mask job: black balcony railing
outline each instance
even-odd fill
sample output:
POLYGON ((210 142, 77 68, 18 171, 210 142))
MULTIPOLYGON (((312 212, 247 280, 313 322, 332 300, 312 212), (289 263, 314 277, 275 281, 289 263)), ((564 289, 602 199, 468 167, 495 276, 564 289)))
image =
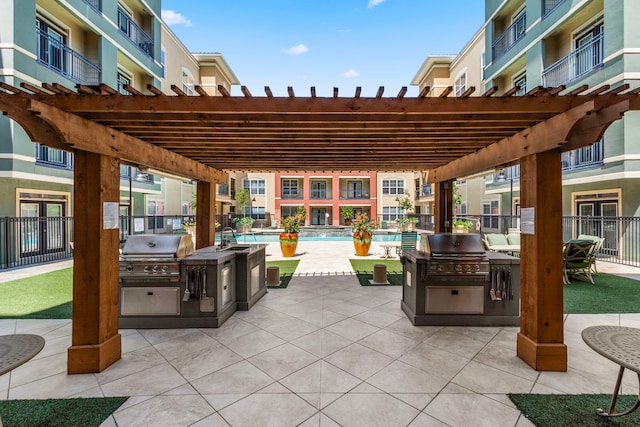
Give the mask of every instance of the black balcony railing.
POLYGON ((98 85, 100 82, 101 68, 86 58, 40 29, 36 26, 36 50, 38 57, 38 62, 48 68, 76 83, 87 85, 98 85))
POLYGON ((73 153, 37 144, 36 146, 36 163, 40 165, 71 170, 73 169, 73 153))
POLYGON ((543 85, 547 87, 557 87, 563 85, 567 85, 582 78, 603 66, 604 36, 603 32, 593 38, 590 42, 585 44, 559 60, 544 70, 542 75, 543 79, 543 85))
POLYGON ((493 59, 495 60, 501 57, 525 35, 526 31, 526 13, 522 13, 501 35, 496 38, 492 45, 493 53, 493 59))
POLYGON ((303 195, 301 191, 299 192, 294 192, 288 191, 290 192, 283 192, 281 195, 281 199, 291 200, 302 199, 303 197, 303 195))
POLYGON ((99 12, 103 11, 102 10, 102 0, 83 0, 84 2, 90 6, 95 10, 99 12))
POLYGON ((604 153, 603 142, 601 141, 589 146, 563 153, 562 154, 562 171, 563 173, 581 170, 595 167, 599 167, 603 165, 604 153))
POLYGON ((141 27, 137 25, 127 13, 119 7, 118 10, 118 23, 119 31, 124 35, 136 46, 144 53, 153 58, 154 46, 153 38, 146 33, 141 27))
POLYGON ((357 190, 348 190, 346 191, 340 191, 340 199, 368 199, 370 198, 370 194, 368 190, 367 191, 361 190, 363 191, 357 190))

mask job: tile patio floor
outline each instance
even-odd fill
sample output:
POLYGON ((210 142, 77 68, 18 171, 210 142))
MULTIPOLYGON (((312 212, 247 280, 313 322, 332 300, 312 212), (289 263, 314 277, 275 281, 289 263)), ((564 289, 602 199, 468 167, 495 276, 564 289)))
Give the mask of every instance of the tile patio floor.
MULTIPOLYGON (((347 261, 354 257, 351 242, 319 242, 300 242, 297 258, 302 262, 287 289, 272 289, 249 312, 236 312, 220 329, 122 330, 123 358, 100 374, 66 375, 66 351, 72 342, 70 320, 0 320, 0 334, 31 333, 45 337, 46 346, 35 358, 0 378, 0 399, 35 399, 61 397, 131 396, 129 400, 103 423, 103 427, 124 426, 385 426, 499 426, 520 427, 533 426, 511 403, 506 393, 611 393, 618 367, 585 346, 579 334, 585 327, 598 324, 640 326, 640 314, 565 316, 565 341, 568 346, 569 368, 567 373, 536 372, 515 356, 516 327, 413 327, 400 308, 401 287, 360 287, 347 261)), ((637 278, 638 269, 601 264, 600 271, 611 269, 637 278)), ((637 381, 629 375, 623 383, 623 393, 637 393, 637 381)), ((280 259, 278 246, 269 245, 267 260, 280 259)), ((377 258, 384 252, 374 244, 370 258, 377 258)), ((0 280, 6 280, 10 272, 0 273, 0 280)), ((33 272, 57 266, 43 266, 33 272)))

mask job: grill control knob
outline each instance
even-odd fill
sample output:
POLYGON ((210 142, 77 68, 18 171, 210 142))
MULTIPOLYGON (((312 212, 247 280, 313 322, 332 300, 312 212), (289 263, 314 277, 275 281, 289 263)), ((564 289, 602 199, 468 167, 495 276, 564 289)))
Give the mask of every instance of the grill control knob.
POLYGON ((471 266, 469 265, 465 265, 465 272, 470 272, 471 270, 471 266))
POLYGON ((169 266, 166 266, 166 265, 162 267, 162 272, 164 273, 168 273, 169 271, 169 266))
POLYGON ((456 264, 458 265, 455 265, 455 271, 458 272, 462 272, 462 266, 460 264, 456 264))
POLYGON ((154 265, 152 271, 155 273, 159 271, 159 267, 158 265, 154 265))
POLYGON ((151 271, 149 266, 147 265, 146 264, 143 270, 145 272, 149 272, 151 271))
POLYGON ((126 267, 126 271, 128 272, 132 272, 133 271, 133 267, 131 265, 127 265, 126 267))
POLYGON ((442 264, 438 264, 437 266, 437 270, 440 271, 444 271, 444 266, 442 264))

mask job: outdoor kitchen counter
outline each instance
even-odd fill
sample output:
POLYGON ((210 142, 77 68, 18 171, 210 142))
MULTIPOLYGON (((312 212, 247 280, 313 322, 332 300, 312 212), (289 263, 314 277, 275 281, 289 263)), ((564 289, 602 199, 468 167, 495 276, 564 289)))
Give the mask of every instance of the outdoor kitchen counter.
POLYGON ((520 258, 501 253, 487 251, 483 256, 489 262, 489 269, 485 279, 481 280, 474 273, 468 273, 465 264, 461 263, 460 273, 443 276, 430 275, 430 263, 439 262, 432 259, 428 253, 415 250, 403 252, 403 298, 400 306, 415 326, 439 325, 460 326, 519 326, 520 258))

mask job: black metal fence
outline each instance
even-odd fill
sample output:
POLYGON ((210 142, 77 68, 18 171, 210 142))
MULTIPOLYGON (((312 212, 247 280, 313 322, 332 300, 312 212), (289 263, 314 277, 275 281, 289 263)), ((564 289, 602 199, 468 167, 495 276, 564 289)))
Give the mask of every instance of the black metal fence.
MULTIPOLYGON (((2 217, 0 221, 0 269, 9 269, 73 258, 73 229, 74 223, 72 217, 36 217, 30 218, 2 217)), ((610 262, 640 267, 640 217, 599 217, 563 216, 563 241, 574 239, 582 234, 595 235, 605 238, 598 258, 610 262)), ((124 243, 131 230, 131 234, 166 234, 187 233, 183 223, 195 220, 193 216, 178 215, 172 216, 136 216, 131 218, 124 216, 120 218, 120 241, 124 243)), ((520 218, 516 216, 494 215, 468 215, 454 218, 469 220, 474 224, 474 231, 484 233, 508 233, 509 229, 520 229, 520 218)), ((411 214, 406 216, 416 218, 415 227, 420 230, 432 231, 434 227, 434 216, 411 214)), ((253 229, 274 227, 273 214, 267 214, 254 222, 253 229)), ((216 216, 216 221, 223 227, 237 228, 233 222, 234 214, 216 216)), ((395 221, 384 221, 380 215, 378 219, 379 224, 384 223, 387 229, 400 229, 395 221)))

